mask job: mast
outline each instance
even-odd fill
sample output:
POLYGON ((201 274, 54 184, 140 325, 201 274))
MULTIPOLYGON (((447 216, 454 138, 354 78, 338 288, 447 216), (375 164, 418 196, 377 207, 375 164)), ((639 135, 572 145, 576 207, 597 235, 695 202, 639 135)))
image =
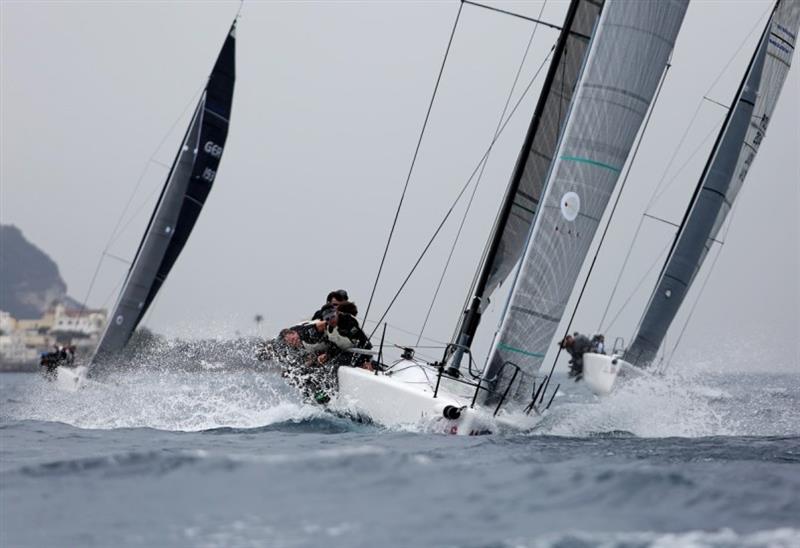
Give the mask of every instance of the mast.
POLYGON ((487 251, 479 272, 469 307, 462 318, 456 338, 457 346, 448 367, 448 374, 457 375, 464 352, 471 344, 479 324, 485 305, 494 290, 509 274, 521 255, 526 235, 532 223, 546 177, 583 59, 588 48, 589 37, 602 8, 603 0, 571 0, 541 92, 491 234, 487 251), (566 69, 569 63, 569 75, 566 69))
POLYGON ((741 187, 762 141, 789 69, 800 20, 800 2, 778 2, 767 23, 734 98, 674 239, 670 250, 630 348, 626 353, 626 360, 643 367, 649 365, 655 358, 666 334, 709 251, 741 187))
POLYGON ((545 356, 550 349, 598 227, 658 88, 688 5, 688 0, 664 2, 631 2, 624 0, 606 0, 587 55, 534 222, 482 377, 490 385, 511 389, 510 397, 520 403, 530 401, 534 378, 545 356), (519 383, 512 388, 507 385, 513 378, 513 369, 504 366, 509 362, 521 371, 519 383))
POLYGON ((215 179, 228 131, 235 77, 235 20, 224 42, 164 184, 117 301, 90 363, 94 364, 120 351, 125 346, 151 304, 187 241, 215 179))

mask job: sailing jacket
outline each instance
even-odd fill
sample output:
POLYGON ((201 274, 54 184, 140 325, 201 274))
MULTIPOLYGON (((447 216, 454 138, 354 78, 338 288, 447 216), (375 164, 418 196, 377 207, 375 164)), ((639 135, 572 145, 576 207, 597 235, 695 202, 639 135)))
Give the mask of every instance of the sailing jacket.
POLYGON ((324 330, 318 332, 315 321, 307 321, 289 328, 298 333, 304 349, 309 352, 318 352, 327 350, 329 347, 329 341, 324 330))
POLYGON ((353 347, 366 349, 370 349, 372 346, 368 338, 358 324, 357 320, 349 314, 339 313, 336 327, 329 326, 326 332, 327 339, 341 350, 345 351, 353 347))
POLYGON ((582 365, 582 358, 584 353, 592 351, 592 341, 586 336, 581 334, 575 333, 573 337, 574 341, 572 347, 567 347, 566 349, 572 357, 571 363, 582 365))

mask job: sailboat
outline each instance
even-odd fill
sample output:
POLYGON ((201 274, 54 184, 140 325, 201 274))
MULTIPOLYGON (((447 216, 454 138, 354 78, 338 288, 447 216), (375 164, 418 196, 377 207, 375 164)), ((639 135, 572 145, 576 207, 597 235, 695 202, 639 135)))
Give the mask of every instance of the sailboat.
POLYGON ((772 11, 732 103, 678 230, 630 346, 622 356, 584 355, 584 378, 595 393, 606 394, 610 392, 621 369, 632 370, 632 365, 645 369, 653 364, 666 335, 702 265, 717 237, 763 141, 790 67, 800 25, 800 2, 793 0, 779 0, 772 11))
POLYGON ((535 423, 535 415, 511 422, 513 410, 534 409, 545 385, 537 382, 537 372, 551 344, 591 242, 665 70, 689 1, 631 3, 620 0, 571 0, 549 70, 491 236, 489 250, 479 268, 471 304, 442 361, 430 364, 414 357, 411 351, 383 371, 340 366, 337 372, 340 399, 353 411, 388 426, 429 421, 449 434, 479 434, 505 427, 535 423), (511 293, 486 366, 478 372, 469 349, 488 297, 514 270, 511 293))
POLYGON ((203 90, 164 184, 108 322, 88 365, 73 369, 57 367, 57 382, 64 387, 78 386, 90 368, 109 361, 125 347, 165 281, 188 239, 216 178, 229 127, 235 78, 235 57, 236 21, 234 19, 203 90))

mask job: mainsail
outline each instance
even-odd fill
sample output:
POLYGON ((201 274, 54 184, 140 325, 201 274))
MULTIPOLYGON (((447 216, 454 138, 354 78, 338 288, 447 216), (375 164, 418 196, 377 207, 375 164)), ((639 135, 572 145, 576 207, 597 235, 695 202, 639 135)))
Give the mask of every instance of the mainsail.
POLYGON ((160 195, 108 323, 92 359, 95 363, 119 351, 125 346, 161 287, 191 233, 214 181, 225 143, 228 131, 235 77, 235 20, 224 43, 204 89, 160 195))
MULTIPOLYGON (((594 28, 602 8, 603 0, 572 0, 556 45, 546 78, 491 236, 489 247, 476 282, 470 310, 459 328, 458 341, 462 348, 470 346, 487 299, 511 272, 521 257, 556 149, 594 28)), ((460 349, 451 364, 457 370, 461 359, 460 349)))
POLYGON ((505 382, 502 366, 506 361, 515 364, 525 373, 514 392, 517 399, 528 399, 533 377, 550 347, 594 235, 665 69, 688 4, 688 0, 671 0, 659 2, 630 2, 622 0, 608 0, 602 11, 555 156, 516 277, 483 376, 492 383, 505 382))
POLYGON ((800 1, 779 1, 768 22, 730 109, 727 117, 682 223, 630 349, 625 353, 625 359, 641 366, 649 365, 656 356, 668 329, 719 232, 741 187, 763 139, 790 66, 800 23, 800 1))

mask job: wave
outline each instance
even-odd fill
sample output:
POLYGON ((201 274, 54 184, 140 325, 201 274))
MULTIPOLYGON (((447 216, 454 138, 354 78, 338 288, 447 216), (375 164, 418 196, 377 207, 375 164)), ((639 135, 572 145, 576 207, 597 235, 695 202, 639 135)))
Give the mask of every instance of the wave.
POLYGON ((99 476, 103 478, 141 476, 159 476, 185 468, 200 466, 205 474, 215 470, 231 470, 240 466, 266 464, 291 464, 328 461, 348 464, 355 458, 371 458, 385 455, 387 451, 383 448, 370 445, 357 445, 353 446, 309 450, 302 453, 239 454, 233 453, 222 453, 202 449, 190 450, 167 450, 131 451, 95 457, 68 458, 21 466, 15 470, 8 470, 3 473, 8 477, 18 476, 49 479, 82 476, 99 476))
POLYGON ((603 398, 593 397, 578 389, 559 393, 554 404, 536 432, 540 434, 567 436, 591 436, 622 432, 645 438, 731 436, 757 436, 792 435, 798 433, 800 385, 796 376, 749 376, 709 374, 701 371, 679 369, 662 376, 646 376, 626 380, 610 395, 603 398), (787 383, 789 387, 775 387, 787 383))
POLYGON ((693 531, 674 533, 652 532, 580 532, 549 534, 535 539, 516 539, 499 546, 526 548, 560 548, 570 546, 585 548, 597 547, 608 548, 628 548, 632 546, 643 548, 676 548, 689 546, 693 548, 793 548, 800 545, 800 529, 790 528, 781 528, 744 534, 726 528, 715 531, 693 531))
MULTIPOLYGON (((112 364, 75 393, 62 392, 35 376, 27 377, 15 391, 5 397, 2 414, 5 419, 56 422, 89 429, 148 428, 170 431, 217 431, 258 428, 304 432, 344 433, 364 426, 342 417, 350 410, 332 407, 333 414, 320 406, 307 404, 280 376, 275 368, 253 359, 254 340, 243 339, 232 341, 199 341, 163 340, 118 363, 112 364)), ((563 385, 551 409, 531 434, 568 437, 633 436, 642 438, 795 435, 800 421, 800 383, 797 377, 711 374, 689 368, 678 368, 663 377, 644 377, 628 381, 607 398, 597 399, 578 384, 563 385)), ((432 430, 425 424, 393 429, 397 431, 427 433, 432 430)))

